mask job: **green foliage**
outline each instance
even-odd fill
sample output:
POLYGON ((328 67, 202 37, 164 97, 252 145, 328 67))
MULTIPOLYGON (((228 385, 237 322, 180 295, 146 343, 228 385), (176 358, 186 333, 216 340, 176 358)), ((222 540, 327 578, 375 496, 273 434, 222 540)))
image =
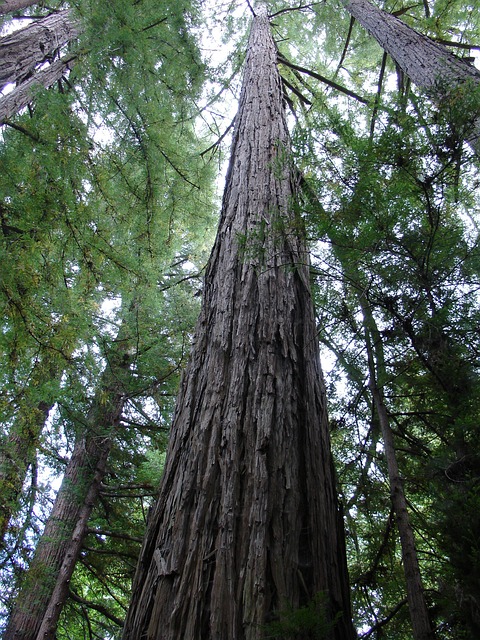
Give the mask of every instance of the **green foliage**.
POLYGON ((138 475, 140 481, 147 482, 153 486, 159 486, 162 476, 165 463, 166 451, 148 450, 145 455, 146 458, 140 467, 138 475))
MULTIPOLYGON (((2 491, 13 514, 1 554, 2 614, 11 606, 54 497, 50 482, 60 477, 76 442, 91 428, 87 419, 95 403, 108 408, 110 389, 102 387, 122 329, 121 348, 128 343, 130 366, 117 380, 127 400, 110 459, 105 492, 90 526, 127 537, 126 549, 94 535, 73 579, 75 597, 62 622, 61 637, 80 637, 89 627, 112 636, 123 616, 147 511, 158 484, 148 450, 164 452, 175 394, 198 308, 199 275, 211 241, 211 170, 198 153, 208 145, 195 131, 193 114, 205 73, 193 31, 197 20, 197 9, 190 1, 168 6, 145 0, 140 3, 126 1, 100 7, 97 3, 75 2, 74 13, 83 24, 80 41, 69 46, 80 54, 67 82, 37 93, 31 110, 13 119, 15 127, 4 128, 0 142, 0 250, 1 254, 0 305, 2 309, 0 395, 2 453, 14 452, 12 469, 21 485, 9 495, 2 491), (17 443, 22 446, 24 467, 17 465, 17 443)), ((112 433, 105 424, 101 435, 112 433)))
MULTIPOLYGON (((308 187, 305 193, 304 215, 314 254, 312 271, 319 319, 319 337, 336 361, 329 386, 332 436, 345 508, 354 615, 358 629, 374 629, 390 638, 411 638, 399 546, 391 517, 387 473, 382 444, 369 393, 360 297, 373 312, 385 354, 385 376, 381 381, 397 445, 397 453, 414 528, 427 598, 440 638, 475 637, 478 633, 477 546, 472 537, 477 522, 478 452, 478 312, 478 172, 470 152, 461 142, 469 133, 469 104, 446 103, 439 109, 411 90, 409 94, 384 90, 381 105, 370 125, 329 105, 312 109, 293 139, 308 187), (460 504, 467 505, 473 529, 463 519, 460 504)), ((473 113, 478 105, 477 90, 467 94, 473 113)))
POLYGON ((319 593, 310 601, 304 606, 297 608, 289 607, 284 610, 279 611, 277 615, 278 619, 271 622, 266 625, 264 637, 273 640, 322 640, 328 638, 335 626, 336 620, 341 617, 341 612, 337 613, 337 619, 331 620, 328 614, 328 599, 323 593, 319 593))

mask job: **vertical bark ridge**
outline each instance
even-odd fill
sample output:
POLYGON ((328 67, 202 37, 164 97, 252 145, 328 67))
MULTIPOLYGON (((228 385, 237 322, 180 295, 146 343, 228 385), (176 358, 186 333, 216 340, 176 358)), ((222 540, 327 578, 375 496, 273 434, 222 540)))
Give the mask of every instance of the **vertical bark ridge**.
POLYGON ((266 620, 288 606, 299 607, 321 591, 328 593, 331 614, 342 611, 343 617, 330 637, 345 640, 353 638, 345 566, 331 460, 325 402, 308 273, 308 259, 299 222, 292 206, 294 194, 288 160, 289 140, 282 99, 281 81, 276 68, 276 49, 270 33, 267 12, 259 11, 253 22, 217 238, 206 273, 204 299, 190 361, 181 384, 160 496, 151 517, 133 588, 133 597, 124 632, 124 640, 153 639, 257 640, 264 636, 266 620))
POLYGON ((64 10, 33 22, 24 28, 14 32, 0 39, 0 89, 4 88, 6 84, 20 82, 31 75, 37 66, 49 59, 52 59, 59 48, 77 37, 79 29, 72 17, 70 10, 64 10))

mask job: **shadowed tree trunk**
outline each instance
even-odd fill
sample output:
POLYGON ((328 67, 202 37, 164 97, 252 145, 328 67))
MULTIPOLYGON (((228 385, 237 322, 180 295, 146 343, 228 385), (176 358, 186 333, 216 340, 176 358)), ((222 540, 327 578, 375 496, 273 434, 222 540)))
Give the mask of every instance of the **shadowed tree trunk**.
POLYGON ((85 432, 78 437, 51 512, 22 585, 9 619, 3 640, 34 640, 38 638, 53 640, 61 611, 68 596, 70 580, 87 531, 87 523, 98 496, 116 428, 119 423, 125 400, 124 378, 132 359, 127 349, 127 343, 120 339, 109 354, 108 365, 103 374, 99 390, 94 399, 86 420, 85 432))
POLYGON ((434 635, 425 598, 414 534, 410 521, 407 502, 398 464, 393 432, 390 425, 390 421, 385 402, 382 385, 385 381, 386 377, 382 338, 378 329, 370 308, 364 297, 363 288, 359 298, 362 310, 370 377, 369 386, 372 394, 373 402, 382 433, 385 457, 387 464, 391 499, 401 543, 403 567, 406 583, 407 597, 414 640, 434 640, 434 635))
POLYGON ((289 165, 289 141, 276 62, 277 52, 269 30, 267 11, 262 5, 253 21, 218 234, 206 273, 203 304, 190 361, 181 384, 160 496, 151 516, 133 587, 133 596, 124 631, 124 639, 201 640, 257 640, 265 636, 265 623, 287 607, 300 607, 322 591, 326 598, 325 618, 331 623, 326 638, 349 640, 356 636, 351 622, 342 521, 339 515, 330 450, 326 404, 309 282, 308 258, 299 217, 295 213, 293 180, 289 165))
POLYGON ((71 18, 70 11, 65 10, 35 21, 26 27, 0 39, 0 88, 3 88, 6 84, 20 82, 34 72, 36 67, 52 57, 59 48, 70 41, 78 35, 78 30, 71 18))
MULTIPOLYGON (((449 97, 450 91, 459 89, 465 83, 470 82, 472 87, 467 87, 467 91, 480 86, 480 72, 451 53, 442 45, 419 33, 396 17, 374 6, 367 0, 348 0, 344 2, 347 10, 378 42, 383 49, 392 57, 414 84, 427 91, 432 98, 440 103, 449 97)), ((477 104, 471 114, 465 113, 471 119, 467 140, 478 155, 480 151, 480 117, 477 104)), ((466 106, 465 97, 460 96, 460 100, 466 106)))

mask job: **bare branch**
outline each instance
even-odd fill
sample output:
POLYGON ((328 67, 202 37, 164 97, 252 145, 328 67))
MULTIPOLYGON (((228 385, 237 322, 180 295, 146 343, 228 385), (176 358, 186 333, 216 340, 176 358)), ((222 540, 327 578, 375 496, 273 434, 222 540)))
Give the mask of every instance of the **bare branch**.
POLYGON ((234 125, 235 123, 235 117, 230 123, 224 133, 209 147, 200 153, 201 158, 212 150, 216 150, 222 141, 234 125))
POLYGON ((399 602, 397 606, 383 619, 373 626, 369 631, 364 634, 360 636, 360 640, 365 640, 363 639, 368 638, 377 631, 388 623, 398 612, 406 603, 407 605, 407 601, 408 600, 404 599, 399 602))
POLYGON ((388 54, 385 51, 382 58, 382 62, 377 87, 377 92, 376 96, 371 120, 370 129, 370 137, 373 138, 381 96, 388 54))
POLYGON ((339 63, 335 72, 334 77, 336 77, 338 73, 342 66, 346 56, 350 42, 351 37, 355 20, 355 18, 351 17, 350 20, 349 28, 347 36, 342 54, 339 63))
POLYGON ((367 99, 360 96, 354 92, 331 80, 330 80, 318 73, 292 63, 285 58, 281 55, 279 55, 278 58, 279 63, 306 74, 349 96, 355 99, 364 104, 369 104, 370 100, 367 99))
POLYGON ((88 534, 103 536, 110 537, 127 540, 134 542, 141 543, 144 538, 127 535, 129 534, 115 532, 101 529, 88 528, 86 532, 88 534))
POLYGON ((308 105, 312 105, 312 102, 307 98, 293 85, 289 82, 283 77, 282 76, 282 81, 285 85, 291 91, 299 98, 301 102, 308 105))
POLYGON ((474 50, 480 50, 480 45, 477 45, 452 41, 440 38, 431 38, 433 41, 443 45, 457 48, 467 50, 473 49, 474 50))
POLYGON ((70 590, 69 594, 70 598, 75 602, 80 604, 83 606, 96 611, 100 613, 120 627, 122 627, 124 621, 118 618, 113 614, 105 607, 103 606, 84 599, 79 596, 74 592, 70 590))
POLYGON ((305 5, 300 5, 296 7, 290 7, 282 9, 274 13, 269 15, 269 19, 277 16, 281 14, 293 11, 300 11, 304 9, 309 9, 317 5, 322 4, 317 2, 318 3, 313 3, 305 5))

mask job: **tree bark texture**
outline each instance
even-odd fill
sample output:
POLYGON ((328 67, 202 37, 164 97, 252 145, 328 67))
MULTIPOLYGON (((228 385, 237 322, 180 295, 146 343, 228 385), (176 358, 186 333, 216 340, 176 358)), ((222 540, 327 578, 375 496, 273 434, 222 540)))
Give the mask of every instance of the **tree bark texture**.
POLYGON ((28 78, 34 72, 36 67, 47 60, 51 60, 58 49, 75 38, 78 34, 78 29, 73 21, 69 10, 64 10, 33 22, 26 27, 0 39, 0 90, 8 83, 19 83, 28 78))
POLYGON ((226 640, 257 640, 265 636, 265 623, 287 607, 299 607, 320 592, 326 593, 329 619, 339 613, 340 619, 327 638, 345 640, 356 637, 351 621, 342 523, 339 513, 331 458, 325 397, 309 282, 308 258, 299 217, 295 213, 293 176, 289 166, 289 140, 283 107, 281 83, 276 66, 277 53, 265 11, 259 10, 253 22, 218 233, 206 273, 204 297, 191 356, 179 393, 160 497, 151 515, 134 582, 132 600, 124 631, 124 640, 226 640))
MULTIPOLYGON (((396 17, 374 6, 367 0, 346 0, 345 9, 377 40, 380 45, 395 61, 414 84, 428 92, 431 97, 440 103, 449 97, 451 91, 458 89, 466 82, 471 82, 473 87, 480 87, 480 72, 455 56, 444 46, 419 33, 396 17)), ((477 108, 472 115, 471 132, 467 140, 476 153, 480 154, 480 117, 477 108)))
POLYGON ((76 55, 70 54, 61 59, 54 62, 46 68, 36 72, 33 76, 19 85, 12 91, 0 99, 0 125, 5 124, 8 120, 11 117, 27 106, 35 97, 35 93, 41 88, 48 88, 63 77, 72 67, 76 59, 76 55))
POLYGON ((0 4, 0 15, 4 15, 18 11, 25 8, 38 4, 38 0, 3 0, 0 4))
POLYGON ((131 360, 121 344, 119 352, 110 354, 109 364, 102 377, 102 383, 87 416, 85 432, 78 437, 61 485, 43 533, 37 545, 34 557, 29 567, 9 619, 3 640, 53 640, 61 611, 68 596, 69 583, 87 531, 87 523, 97 498, 105 472, 114 434, 119 423, 125 400, 122 372, 127 371, 131 360))

